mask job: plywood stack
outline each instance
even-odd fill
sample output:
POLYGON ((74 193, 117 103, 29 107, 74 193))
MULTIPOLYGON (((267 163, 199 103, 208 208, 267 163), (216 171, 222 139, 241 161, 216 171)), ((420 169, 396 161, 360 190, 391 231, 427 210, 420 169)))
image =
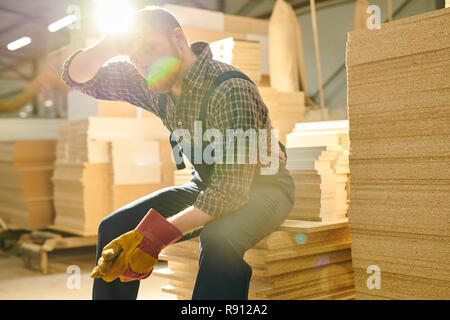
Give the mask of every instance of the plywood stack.
POLYGON ((349 217, 357 299, 450 299, 449 255, 450 251, 450 230, 449 226, 450 206, 450 132, 449 85, 450 63, 450 9, 443 9, 381 25, 381 30, 360 31, 350 32, 347 45, 348 105, 351 147, 350 158, 350 212, 349 217), (378 281, 367 281, 370 274, 366 273, 370 266, 378 268, 379 274, 372 274, 374 280, 379 279, 380 287, 369 289, 368 283, 376 285, 378 281))
POLYGON ((0 141, 0 216, 10 228, 26 229, 31 230, 47 227, 52 221, 54 213, 52 200, 53 196, 53 191, 51 178, 55 156, 55 140, 17 140, 15 141, 0 141))
POLYGON ((91 117, 83 119, 67 121, 60 126, 60 137, 57 143, 57 154, 54 173, 52 179, 54 183, 54 201, 56 213, 55 222, 52 228, 82 235, 91 235, 96 234, 99 222, 105 216, 120 207, 144 195, 171 184, 173 180, 173 163, 167 160, 170 149, 170 145, 167 139, 168 133, 159 119, 147 118, 140 119, 124 118, 91 117), (161 166, 162 161, 165 165, 161 166))
POLYGON ((348 210, 348 178, 349 174, 348 155, 348 121, 329 121, 321 122, 298 123, 294 131, 287 136, 287 167, 294 179, 296 188, 296 202, 288 218, 295 219, 318 221, 331 221, 346 218, 348 210))
POLYGON ((296 123, 303 121, 303 118, 305 110, 305 97, 304 93, 299 91, 287 92, 277 90, 273 88, 260 86, 258 89, 263 100, 269 110, 269 114, 273 128, 279 130, 279 140, 284 144, 286 144, 286 135, 294 129, 296 123))
POLYGON ((230 64, 234 66, 243 72, 258 85, 261 81, 261 45, 259 42, 255 41, 235 40, 230 37, 210 43, 210 45, 213 55, 213 59, 230 64))
MULTIPOLYGON (((274 299, 278 300, 299 299, 351 299, 354 295, 354 282, 351 262, 350 237, 347 219, 329 223, 304 221, 286 220, 279 229, 260 241, 256 246, 245 253, 244 259, 253 269, 249 292, 249 299, 274 299)), ((168 261, 168 269, 155 270, 154 274, 169 279, 169 285, 162 288, 164 292, 175 294, 179 299, 191 299, 193 289, 198 269, 199 247, 198 238, 167 246, 160 254, 160 258, 168 261)))

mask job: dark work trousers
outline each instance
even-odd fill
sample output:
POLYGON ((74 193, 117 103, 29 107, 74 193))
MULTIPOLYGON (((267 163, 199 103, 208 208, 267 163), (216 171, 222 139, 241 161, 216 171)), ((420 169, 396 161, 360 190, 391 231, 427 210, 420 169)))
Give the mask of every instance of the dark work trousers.
MULTIPOLYGON (((237 300, 244 300, 248 299, 249 284, 253 269, 242 259, 245 251, 253 247, 256 243, 278 228, 281 223, 286 219, 293 205, 294 199, 294 183, 288 172, 283 166, 276 175, 256 176, 249 191, 249 202, 233 213, 210 221, 204 227, 184 236, 180 242, 200 235, 200 249, 199 268, 193 293, 192 299, 237 300)), ((194 181, 184 185, 165 188, 138 199, 120 208, 102 220, 98 229, 97 262, 101 255, 103 247, 117 237, 135 228, 151 207, 167 218, 192 205, 203 188, 194 181)), ((138 292, 140 281, 134 281, 122 283, 119 279, 109 283, 98 277, 94 280, 93 293, 93 299, 136 299, 138 292)))

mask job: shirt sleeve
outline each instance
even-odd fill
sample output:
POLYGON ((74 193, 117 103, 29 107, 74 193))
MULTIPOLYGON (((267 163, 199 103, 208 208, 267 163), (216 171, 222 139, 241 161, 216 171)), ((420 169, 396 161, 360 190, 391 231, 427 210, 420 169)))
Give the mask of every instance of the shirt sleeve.
MULTIPOLYGON (((202 192, 198 196, 193 206, 212 216, 218 217, 226 215, 237 210, 248 202, 249 198, 249 192, 253 179, 259 168, 256 162, 248 161, 249 154, 257 151, 248 145, 244 150, 246 159, 245 163, 237 162, 237 156, 233 157, 236 160, 231 164, 226 161, 220 164, 216 163, 213 168, 208 187, 202 192)), ((215 128, 220 130, 225 142, 226 132, 227 129, 243 129, 243 132, 251 128, 258 130, 262 123, 261 118, 268 117, 263 113, 266 112, 260 102, 260 98, 256 88, 252 84, 245 80, 239 79, 232 79, 233 86, 228 84, 228 90, 220 92, 219 94, 213 96, 210 103, 211 110, 207 117, 212 117, 215 128)), ((222 149, 226 158, 226 147, 223 145, 222 149)), ((235 155, 238 155, 242 150, 235 150, 235 155)))
POLYGON ((124 101, 147 110, 159 116, 157 105, 158 94, 147 87, 146 81, 138 72, 134 65, 126 61, 109 61, 102 66, 93 78, 83 83, 79 83, 71 79, 68 72, 69 65, 77 54, 83 51, 80 49, 74 53, 65 61, 63 65, 61 77, 64 83, 69 87, 80 91, 97 99, 119 101, 124 101))

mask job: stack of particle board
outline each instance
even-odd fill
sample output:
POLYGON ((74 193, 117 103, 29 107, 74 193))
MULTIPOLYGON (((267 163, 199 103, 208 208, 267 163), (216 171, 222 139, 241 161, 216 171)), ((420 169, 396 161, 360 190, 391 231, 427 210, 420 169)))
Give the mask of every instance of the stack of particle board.
POLYGON ((348 210, 348 182, 349 170, 347 145, 348 147, 348 121, 329 121, 325 122, 297 123, 295 130, 287 136, 287 167, 290 171, 296 185, 296 200, 294 207, 289 216, 290 219, 296 219, 318 221, 331 221, 346 218, 348 210))
POLYGON ((230 37, 210 43, 211 50, 213 54, 213 59, 230 64, 242 71, 258 85, 261 81, 261 46, 259 42, 255 41, 234 40, 234 39, 230 37))
POLYGON ((293 92, 288 92, 280 91, 276 89, 268 87, 259 87, 258 89, 263 100, 269 110, 269 114, 273 128, 279 130, 279 139, 284 145, 286 142, 286 135, 294 129, 296 123, 303 121, 303 118, 305 110, 305 97, 304 92, 297 91, 293 92))
MULTIPOLYGON (((248 250, 244 256, 245 261, 251 266, 253 271, 249 291, 249 299, 274 299, 278 300, 299 299, 350 299, 354 297, 354 283, 350 249, 351 243, 347 219, 330 223, 286 220, 279 229, 260 241, 255 247, 248 250)), ((190 240, 168 246, 160 253, 160 258, 168 261, 168 268, 154 271, 156 275, 169 279, 169 285, 162 288, 164 292, 175 294, 179 299, 191 299, 193 289, 198 270, 199 246, 198 237, 190 240)))
POLYGON ((18 140, 14 141, 0 141, 0 216, 10 228, 15 228, 32 230, 47 227, 52 221, 54 213, 52 200, 53 196, 53 190, 51 181, 51 177, 55 155, 55 140, 18 140))
POLYGON ((122 206, 144 195, 171 184, 172 178, 173 163, 167 160, 170 146, 167 140, 168 132, 157 118, 145 118, 139 119, 123 118, 89 117, 89 118, 67 121, 60 126, 60 137, 57 143, 57 154, 54 173, 52 178, 54 185, 54 200, 56 215, 53 228, 81 235, 96 235, 98 224, 103 217, 122 206))
POLYGON ((360 31, 350 32, 347 45, 348 105, 351 147, 350 154, 350 205, 349 220, 352 239, 353 261, 357 299, 450 299, 449 255, 450 251, 450 170, 450 111, 449 107, 450 95, 449 83, 450 65, 450 9, 443 9, 381 25, 381 30, 360 31), (380 271, 368 280, 370 268, 376 268, 380 271), (369 288, 368 283, 375 286, 379 278, 380 288, 369 288))

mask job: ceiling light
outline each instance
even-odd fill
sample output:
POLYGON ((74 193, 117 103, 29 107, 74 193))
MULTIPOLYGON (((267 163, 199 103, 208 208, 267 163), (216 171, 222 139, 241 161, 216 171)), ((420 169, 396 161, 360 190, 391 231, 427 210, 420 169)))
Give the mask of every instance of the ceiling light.
POLYGON ((31 43, 31 38, 29 37, 23 37, 19 39, 18 39, 7 44, 7 48, 12 51, 15 50, 16 50, 27 45, 31 43))
POLYGON ((76 17, 76 16, 72 14, 62 18, 52 23, 48 26, 48 30, 51 32, 54 32, 59 30, 75 22, 77 18, 76 17))

